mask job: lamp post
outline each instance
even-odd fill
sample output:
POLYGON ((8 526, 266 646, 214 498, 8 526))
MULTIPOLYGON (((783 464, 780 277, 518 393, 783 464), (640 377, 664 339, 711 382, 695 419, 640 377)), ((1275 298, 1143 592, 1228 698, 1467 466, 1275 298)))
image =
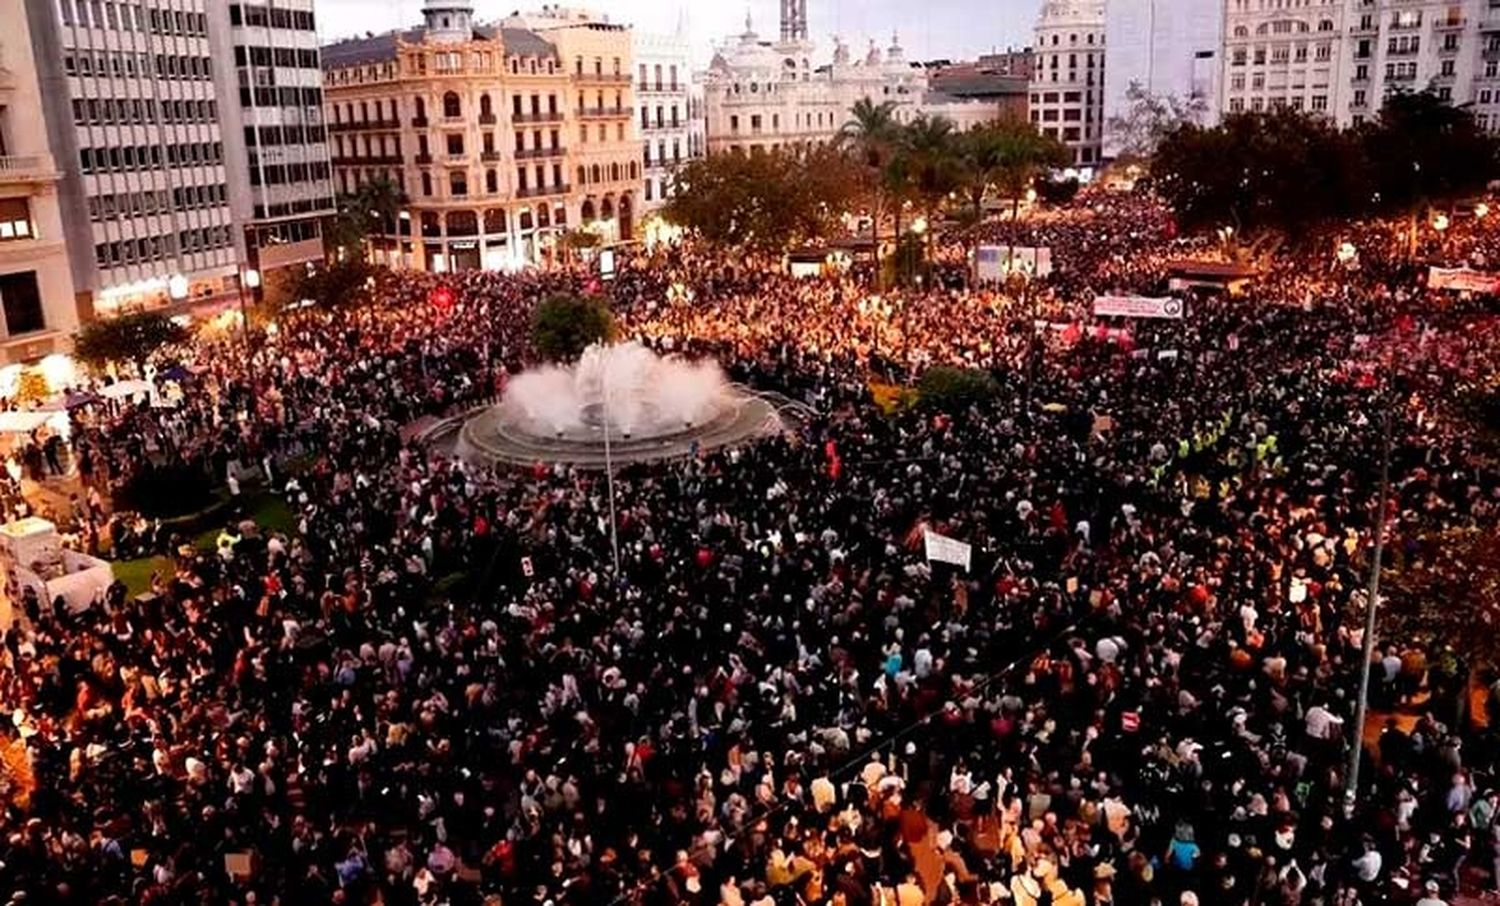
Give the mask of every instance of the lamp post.
POLYGON ((1368 592, 1367 610, 1362 645, 1362 661, 1353 732, 1353 741, 1346 776, 1344 807, 1346 814, 1352 814, 1357 798, 1360 768, 1363 752, 1363 732, 1368 710, 1368 695, 1374 644, 1389 496, 1390 463, 1392 447, 1392 422, 1390 409, 1388 405, 1383 410, 1381 475, 1375 520, 1375 538, 1368 592))
POLYGON ((167 285, 169 296, 174 302, 179 302, 186 299, 189 293, 189 282, 187 277, 179 273, 180 274, 174 274, 168 278, 167 285))
POLYGON ((610 388, 608 369, 605 368, 602 377, 603 409, 602 413, 609 522, 609 529, 614 577, 618 583, 620 574, 620 561, 618 540, 614 472, 612 458, 610 388))
POLYGON ((255 268, 247 268, 240 275, 238 286, 239 311, 241 318, 242 336, 246 377, 249 389, 249 413, 252 420, 258 420, 258 406, 256 380, 250 336, 250 327, 247 306, 247 289, 253 291, 261 285, 261 276, 255 268))
POLYGON ((1431 225, 1437 233, 1439 237, 1439 247, 1444 263, 1447 261, 1447 232, 1450 226, 1450 219, 1446 213, 1439 212, 1433 217, 1431 225))

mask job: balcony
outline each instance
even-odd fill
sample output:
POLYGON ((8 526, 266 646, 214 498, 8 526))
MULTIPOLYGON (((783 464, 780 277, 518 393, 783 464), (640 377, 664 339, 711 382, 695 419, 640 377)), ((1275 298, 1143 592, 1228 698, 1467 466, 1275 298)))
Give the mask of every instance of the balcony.
POLYGON ((17 183, 47 181, 57 178, 56 168, 50 155, 26 155, 22 156, 0 156, 0 183, 17 183))
POLYGON ((424 116, 412 117, 411 124, 413 128, 426 128, 429 124, 428 118, 424 116))
POLYGON ((558 123, 563 121, 563 115, 561 111, 549 111, 547 112, 513 113, 512 121, 517 124, 544 123, 558 123))
POLYGON ((624 106, 616 107, 591 107, 579 108, 577 112, 579 117, 587 119, 597 118, 634 117, 634 107, 624 106))
POLYGON ((395 130, 400 129, 400 121, 396 119, 375 119, 362 121, 334 123, 328 125, 329 130, 335 132, 367 131, 372 130, 395 130))
POLYGON ((330 160, 334 166, 350 167, 369 166, 400 166, 403 162, 403 158, 399 155, 377 155, 369 156, 347 155, 336 155, 330 160))
POLYGON ((517 149, 514 153, 514 157, 518 160, 526 160, 543 159, 563 156, 566 150, 560 147, 554 148, 543 148, 517 149))
POLYGON ((575 73, 573 81, 590 84, 606 84, 629 85, 633 77, 627 73, 575 73))
POLYGON ((481 152, 481 160, 484 162, 498 162, 501 158, 500 152, 493 150, 489 150, 481 152))
POLYGON ((1463 30, 1467 27, 1468 21, 1467 17, 1457 16, 1455 17, 1446 17, 1434 20, 1432 24, 1435 31, 1463 30))
POLYGON ((530 198, 561 195, 566 195, 570 190, 570 185, 566 184, 554 185, 531 187, 520 187, 515 192, 515 198, 530 198))
POLYGON ((433 161, 433 157, 431 153, 417 153, 415 160, 418 165, 430 165, 433 161))
POLYGON ((478 120, 481 125, 494 125, 498 122, 496 116, 492 113, 480 113, 478 120))

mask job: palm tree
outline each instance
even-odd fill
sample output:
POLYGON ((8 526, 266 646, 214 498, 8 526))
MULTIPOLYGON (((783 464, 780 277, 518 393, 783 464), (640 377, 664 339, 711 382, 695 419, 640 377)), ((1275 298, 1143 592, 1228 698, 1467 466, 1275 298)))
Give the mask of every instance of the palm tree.
MULTIPOLYGON (((901 140, 901 127, 895 117, 896 103, 889 101, 877 103, 866 97, 856 102, 850 110, 850 118, 840 130, 837 140, 839 145, 856 156, 866 169, 872 198, 872 226, 873 250, 877 288, 880 280, 879 222, 883 197, 894 190, 899 194, 904 182, 902 166, 891 167, 901 140)), ((898 224, 900 205, 897 201, 898 224)))
POLYGON ((1018 218, 1020 199, 1040 174, 1051 168, 1063 166, 1069 161, 1068 150, 1055 139, 1040 134, 1031 123, 1018 119, 1007 119, 978 126, 963 135, 959 147, 958 180, 971 207, 971 214, 976 224, 983 220, 983 204, 992 191, 1012 200, 1012 219, 1018 218))
POLYGON ((392 235, 397 231, 399 215, 407 200, 399 185, 387 178, 381 177, 360 185, 355 192, 341 195, 337 201, 338 211, 330 226, 330 240, 333 246, 353 255, 363 257, 366 241, 373 231, 383 235, 392 235))
MULTIPOLYGON (((903 129, 900 144, 893 160, 893 166, 900 166, 904 180, 897 210, 897 229, 898 243, 902 240, 899 213, 909 197, 930 223, 948 195, 959 187, 959 159, 956 145, 958 136, 951 121, 945 118, 921 115, 903 129)), ((929 252, 933 233, 928 232, 926 238, 929 252)))

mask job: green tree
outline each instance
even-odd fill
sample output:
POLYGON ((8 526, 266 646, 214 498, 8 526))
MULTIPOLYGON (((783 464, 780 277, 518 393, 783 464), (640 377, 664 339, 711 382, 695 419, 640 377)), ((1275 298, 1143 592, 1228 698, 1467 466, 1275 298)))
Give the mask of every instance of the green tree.
POLYGON ((571 361, 577 359, 588 346, 610 340, 615 334, 615 323, 606 300, 599 297, 586 297, 567 295, 554 295, 542 301, 538 306, 533 317, 532 334, 533 343, 539 355, 552 361, 571 361))
POLYGON ((1368 207, 1371 194, 1366 156, 1353 133, 1341 132, 1321 117, 1285 109, 1266 113, 1234 114, 1217 127, 1183 126, 1162 142, 1153 160, 1151 172, 1159 192, 1173 207, 1180 222, 1187 228, 1233 225, 1241 237, 1269 231, 1296 235, 1327 219, 1356 215, 1368 207))
POLYGON ((896 104, 891 101, 876 103, 866 97, 857 101, 850 110, 850 118, 841 128, 837 138, 838 146, 852 154, 863 168, 866 188, 871 201, 871 224, 876 275, 880 273, 880 252, 879 229, 882 210, 888 203, 894 212, 896 234, 900 235, 900 215, 907 183, 906 163, 895 161, 902 140, 902 130, 895 116, 896 104))
POLYGON ((303 273, 299 276, 293 290, 292 297, 298 300, 310 300, 319 305, 331 309, 360 307, 370 301, 371 285, 376 277, 376 269, 360 256, 347 256, 344 258, 303 273))
POLYGON ((1051 169, 1067 165, 1069 158, 1068 150, 1057 140, 1043 135, 1029 122, 1014 117, 978 126, 963 134, 958 144, 958 185, 971 209, 971 216, 976 221, 982 218, 983 206, 991 195, 1011 199, 1017 210, 1021 198, 1039 176, 1051 169))
POLYGON ((1208 109, 1202 97, 1180 98, 1174 95, 1153 93, 1133 79, 1126 88, 1124 112, 1109 119, 1107 126, 1118 144, 1117 160, 1143 160, 1151 158, 1165 139, 1185 126, 1202 122, 1208 109))
POLYGON ((685 163, 673 173, 673 192, 662 212, 667 219, 718 246, 778 252, 794 244, 822 239, 831 233, 854 194, 856 177, 850 164, 841 155, 825 149, 813 149, 800 156, 785 152, 715 155, 685 163))
POLYGON ((329 240, 331 247, 341 250, 345 258, 365 258, 367 239, 372 235, 396 235, 399 231, 399 214, 408 201, 398 185, 389 179, 383 177, 361 184, 355 192, 342 195, 337 199, 337 212, 329 224, 329 240))
POLYGON ((1358 133, 1375 185, 1372 200, 1380 210, 1409 215, 1411 243, 1415 244, 1417 219, 1426 206, 1463 197, 1483 190, 1496 173, 1497 142, 1480 128, 1469 110, 1453 106, 1430 89, 1419 92, 1397 91, 1387 96, 1378 120, 1358 133))
POLYGON ((918 383, 918 392, 921 405, 928 408, 951 411, 958 410, 991 399, 998 393, 999 387, 993 376, 984 370, 949 366, 935 366, 924 372, 918 383))
POLYGON ((146 364, 154 353, 166 346, 184 342, 190 337, 190 332, 165 314, 158 312, 134 312, 107 319, 94 320, 83 325, 74 337, 74 355, 97 370, 110 363, 134 365, 138 372, 143 372, 146 364))

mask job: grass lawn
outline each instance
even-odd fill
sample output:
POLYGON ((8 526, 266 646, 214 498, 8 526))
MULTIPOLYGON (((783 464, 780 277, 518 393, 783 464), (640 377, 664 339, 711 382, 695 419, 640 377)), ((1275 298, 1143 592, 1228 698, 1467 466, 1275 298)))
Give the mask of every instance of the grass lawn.
MULTIPOLYGON (((247 517, 253 519, 264 531, 288 534, 295 533, 296 519, 282 498, 270 493, 255 493, 247 496, 245 502, 247 517)), ((150 575, 154 572, 169 577, 173 569, 171 558, 163 556, 153 556, 125 561, 110 561, 115 577, 126 584, 130 596, 150 591, 150 575)), ((194 538, 193 543, 199 550, 212 551, 222 526, 214 526, 194 538)))
POLYGON ((111 564, 115 578, 127 586, 129 598, 150 591, 150 577, 154 571, 165 577, 169 577, 173 571, 172 560, 163 556, 155 556, 126 561, 116 561, 111 564))
MULTIPOLYGON (((271 533, 295 534, 296 528, 296 519, 282 497, 269 493, 256 493, 247 496, 245 500, 245 516, 251 519, 266 532, 271 533)), ((210 527, 194 539, 194 545, 201 550, 213 550, 222 526, 210 527)), ((225 516, 226 524, 230 517, 227 510, 225 516)))

